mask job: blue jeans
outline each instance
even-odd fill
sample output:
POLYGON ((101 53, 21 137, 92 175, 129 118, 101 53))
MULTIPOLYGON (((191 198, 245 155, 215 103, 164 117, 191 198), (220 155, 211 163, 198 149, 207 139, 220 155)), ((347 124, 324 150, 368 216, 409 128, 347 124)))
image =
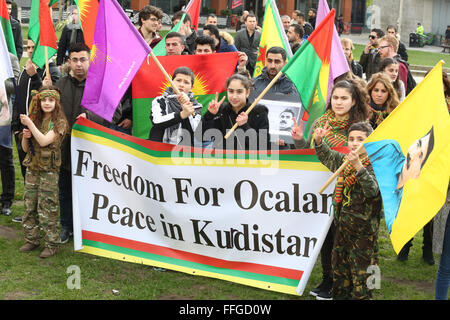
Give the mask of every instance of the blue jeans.
POLYGON ((447 300, 450 283, 450 213, 447 218, 444 236, 443 247, 436 279, 435 296, 435 300, 447 300))
POLYGON ((72 192, 72 176, 70 171, 62 169, 61 167, 59 177, 59 190, 60 212, 60 222, 62 228, 72 232, 73 230, 72 192))

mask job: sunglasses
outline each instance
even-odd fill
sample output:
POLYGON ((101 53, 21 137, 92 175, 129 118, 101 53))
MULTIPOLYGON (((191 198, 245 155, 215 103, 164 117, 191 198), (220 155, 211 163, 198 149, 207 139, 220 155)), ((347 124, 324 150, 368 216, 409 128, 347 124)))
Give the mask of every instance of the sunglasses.
POLYGON ((376 39, 376 36, 372 35, 371 36, 370 34, 369 39, 376 39))

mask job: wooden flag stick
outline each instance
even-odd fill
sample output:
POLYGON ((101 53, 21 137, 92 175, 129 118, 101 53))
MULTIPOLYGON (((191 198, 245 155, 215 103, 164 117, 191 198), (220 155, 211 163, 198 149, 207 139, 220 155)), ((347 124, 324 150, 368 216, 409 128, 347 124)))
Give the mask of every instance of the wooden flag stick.
MULTIPOLYGON (((178 88, 177 88, 173 82, 172 78, 170 76, 161 64, 155 55, 154 56, 153 50, 149 52, 151 56, 161 71, 164 75, 167 81, 169 81, 170 84, 173 89, 177 95, 180 95, 181 93, 178 88)), ((193 111, 192 116, 195 117, 195 112, 194 113, 193 111)))
MULTIPOLYGON (((245 112, 248 115, 256 105, 264 96, 277 81, 281 76, 283 73, 280 71, 272 80, 267 86, 261 93, 254 101, 251 105, 245 112)), ((235 131, 238 126, 238 125, 236 122, 230 130, 229 130, 225 136, 225 139, 228 139, 231 134, 235 131)))
POLYGON ((50 79, 51 77, 50 78, 49 64, 48 51, 48 47, 46 46, 44 46, 45 54, 45 60, 46 74, 46 78, 50 79))
MULTIPOLYGON (((317 193, 322 194, 324 191, 331 183, 334 179, 338 177, 341 172, 342 172, 349 162, 347 158, 343 163, 334 173, 324 184, 317 193)), ((361 150, 364 145, 364 142, 360 143, 362 144, 354 151, 357 153, 361 150)))

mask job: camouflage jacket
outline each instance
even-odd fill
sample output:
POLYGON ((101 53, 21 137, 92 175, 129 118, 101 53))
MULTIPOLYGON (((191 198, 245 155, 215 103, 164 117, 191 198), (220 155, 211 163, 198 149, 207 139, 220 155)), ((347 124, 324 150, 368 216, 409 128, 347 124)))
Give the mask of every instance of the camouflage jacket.
MULTIPOLYGON (((379 229, 380 220, 382 215, 382 201, 380 192, 376 178, 373 171, 372 164, 356 172, 357 182, 343 192, 348 195, 345 200, 335 206, 334 215, 334 220, 336 227, 345 232, 356 235, 373 235, 377 233, 379 229)), ((315 147, 316 153, 320 161, 332 172, 336 171, 344 161, 346 155, 330 149, 327 144, 323 143, 315 147)), ((333 194, 333 200, 336 195, 333 194)))

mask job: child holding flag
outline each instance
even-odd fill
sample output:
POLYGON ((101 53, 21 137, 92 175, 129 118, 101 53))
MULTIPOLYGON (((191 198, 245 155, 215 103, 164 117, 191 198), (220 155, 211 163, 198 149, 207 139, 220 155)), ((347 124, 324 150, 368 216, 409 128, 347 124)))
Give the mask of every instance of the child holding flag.
POLYGON ((370 299, 372 293, 367 284, 369 266, 377 265, 378 235, 382 206, 382 202, 378 184, 369 159, 364 148, 358 149, 364 140, 371 134, 372 128, 366 121, 352 124, 348 131, 348 146, 350 151, 347 156, 331 149, 327 144, 322 142, 331 129, 328 125, 322 128, 317 128, 314 133, 314 141, 316 153, 320 161, 334 173, 342 164, 346 157, 349 162, 338 178, 334 194, 334 222, 336 226, 336 232, 332 256, 333 280, 333 288, 332 293, 333 299, 370 299))
MULTIPOLYGON (((370 99, 366 90, 358 81, 348 80, 343 80, 336 83, 332 89, 330 102, 325 113, 313 123, 307 140, 305 142, 302 125, 295 124, 291 132, 294 142, 295 148, 300 149, 313 148, 313 141, 314 130, 327 126, 330 128, 323 140, 330 148, 347 146, 348 132, 350 125, 356 122, 366 121, 371 115, 369 103, 370 99)), ((322 266, 323 280, 317 287, 310 291, 311 295, 316 296, 317 299, 331 299, 332 279, 332 272, 331 259, 335 229, 334 223, 332 223, 321 250, 321 262, 322 266)))
POLYGON ((29 113, 30 117, 24 114, 20 115, 21 123, 29 129, 23 129, 22 148, 27 154, 23 163, 27 167, 25 179, 25 190, 24 195, 25 209, 22 221, 26 243, 18 250, 22 252, 29 252, 39 247, 41 229, 45 234, 45 248, 40 255, 41 258, 47 258, 56 254, 59 242, 58 222, 59 218, 58 183, 59 171, 61 163, 61 144, 68 128, 68 124, 60 103, 60 93, 58 88, 53 86, 44 86, 34 96, 31 103, 29 113), (33 149, 29 148, 31 142, 33 149))
POLYGON ((152 103, 150 120, 154 123, 150 131, 149 140, 173 144, 181 144, 193 147, 194 133, 201 120, 201 115, 202 105, 195 100, 192 90, 194 84, 195 76, 191 69, 184 67, 178 67, 172 76, 174 84, 181 93, 180 95, 177 95, 172 87, 168 87, 162 96, 155 98, 152 103))

